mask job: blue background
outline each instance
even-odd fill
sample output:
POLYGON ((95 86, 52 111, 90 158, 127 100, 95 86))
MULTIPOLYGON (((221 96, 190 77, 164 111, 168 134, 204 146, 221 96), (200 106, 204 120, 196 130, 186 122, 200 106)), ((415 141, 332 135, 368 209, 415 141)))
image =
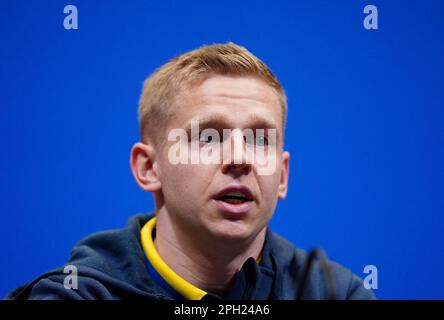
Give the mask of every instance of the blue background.
POLYGON ((246 47, 266 62, 281 80, 288 94, 289 110, 286 145, 292 156, 288 199, 280 203, 271 224, 274 229, 302 248, 324 247, 331 258, 345 265, 362 277, 365 264, 377 265, 379 273, 379 289, 375 292, 381 299, 443 299, 443 249, 444 160, 443 61, 444 2, 440 1, 215 1, 15 1, 0 2, 0 111, 1 171, 0 296, 4 295, 14 287, 64 263, 76 241, 95 231, 123 226, 130 215, 154 209, 152 197, 138 188, 129 170, 129 149, 138 139, 137 106, 143 79, 169 58, 204 44, 233 41, 246 47), (74 3, 79 11, 79 30, 64 30, 63 7, 74 3), (363 7, 368 4, 377 5, 379 12, 379 30, 365 30, 363 7))

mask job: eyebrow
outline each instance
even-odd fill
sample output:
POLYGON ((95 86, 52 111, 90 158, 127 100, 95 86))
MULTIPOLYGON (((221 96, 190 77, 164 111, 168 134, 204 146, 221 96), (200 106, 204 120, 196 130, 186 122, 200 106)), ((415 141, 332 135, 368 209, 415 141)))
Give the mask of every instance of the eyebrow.
MULTIPOLYGON (((231 127, 229 119, 222 113, 212 113, 210 114, 196 117, 196 118, 191 119, 199 122, 199 128, 210 128, 213 126, 215 129, 218 128, 220 129, 222 124, 224 128, 222 129, 230 129, 231 127)), ((254 114, 249 115, 246 128, 255 129, 275 129, 278 134, 279 130, 275 122, 260 115, 254 114)), ((187 132, 191 132, 191 121, 190 119, 184 128, 187 132)))

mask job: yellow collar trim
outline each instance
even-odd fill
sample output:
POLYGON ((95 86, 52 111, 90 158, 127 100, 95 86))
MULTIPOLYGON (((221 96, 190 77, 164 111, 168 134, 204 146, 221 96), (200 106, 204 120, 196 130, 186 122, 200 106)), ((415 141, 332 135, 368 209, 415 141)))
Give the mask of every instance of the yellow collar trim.
POLYGON ((207 293, 188 282, 177 274, 165 263, 156 250, 152 237, 152 233, 156 225, 157 218, 153 217, 147 222, 141 230, 141 244, 148 259, 154 268, 165 281, 182 296, 189 300, 201 300, 207 293))

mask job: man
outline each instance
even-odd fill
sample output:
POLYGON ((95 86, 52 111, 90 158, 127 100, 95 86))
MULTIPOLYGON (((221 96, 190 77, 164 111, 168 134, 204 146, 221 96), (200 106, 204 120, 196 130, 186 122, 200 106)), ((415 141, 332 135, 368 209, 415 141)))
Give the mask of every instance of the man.
POLYGON ((124 229, 97 233, 81 241, 74 249, 68 265, 77 271, 76 289, 66 285, 67 274, 60 268, 45 274, 32 282, 13 291, 8 297, 12 299, 214 299, 325 299, 333 296, 338 299, 374 299, 373 293, 363 287, 362 281, 348 270, 333 262, 309 260, 307 254, 270 230, 268 224, 274 212, 278 200, 286 197, 289 172, 289 153, 283 150, 287 104, 285 92, 277 79, 265 64, 244 48, 232 43, 221 45, 205 46, 172 59, 149 77, 145 82, 139 106, 141 142, 135 144, 131 152, 130 164, 136 181, 143 190, 153 193, 156 207, 153 214, 133 217, 124 229))

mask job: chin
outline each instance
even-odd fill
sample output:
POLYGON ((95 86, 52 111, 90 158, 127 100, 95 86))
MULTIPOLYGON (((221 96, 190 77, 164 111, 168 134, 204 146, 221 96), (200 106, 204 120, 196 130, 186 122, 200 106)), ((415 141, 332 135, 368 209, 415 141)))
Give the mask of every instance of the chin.
POLYGON ((228 220, 224 219, 223 221, 220 221, 210 229, 211 234, 217 238, 226 241, 242 241, 250 238, 255 230, 253 226, 249 225, 246 221, 240 220, 228 220))

